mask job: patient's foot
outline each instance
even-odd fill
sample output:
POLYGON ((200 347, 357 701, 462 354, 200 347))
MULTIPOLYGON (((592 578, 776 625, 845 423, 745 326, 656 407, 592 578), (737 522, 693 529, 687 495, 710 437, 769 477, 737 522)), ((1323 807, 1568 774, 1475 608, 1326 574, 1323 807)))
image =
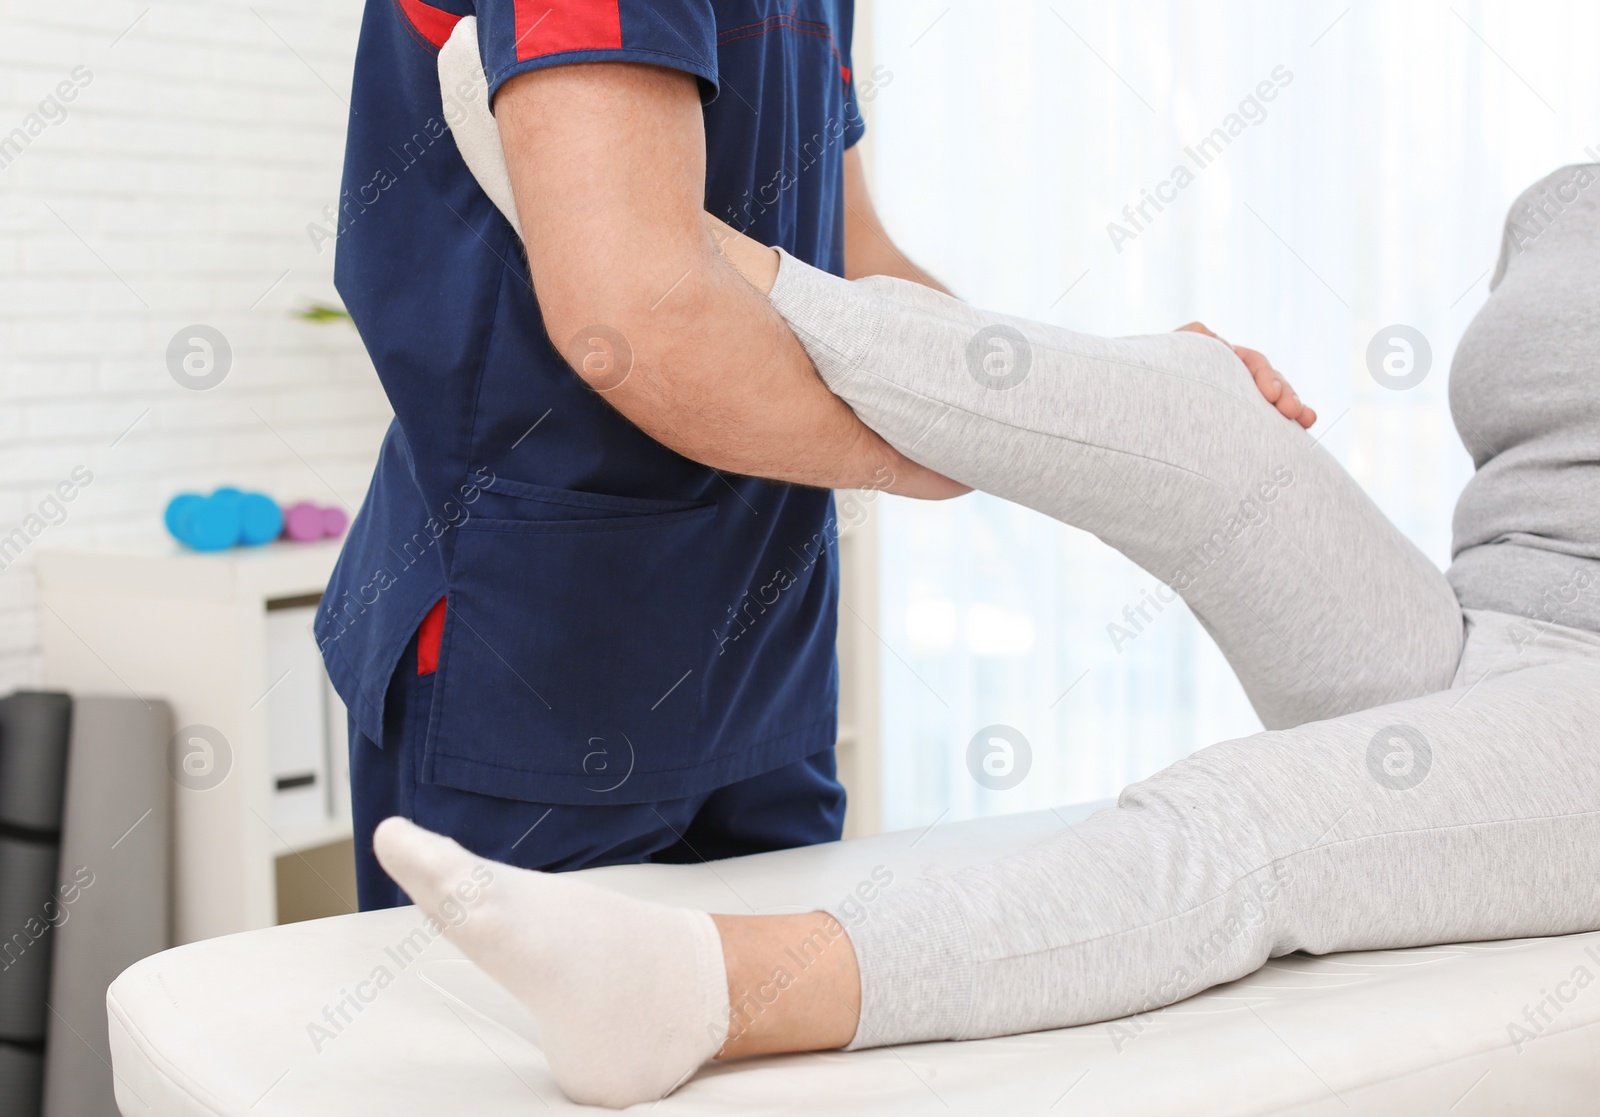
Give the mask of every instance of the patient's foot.
POLYGON ((534 1011, 539 1022, 541 1043, 558 1084, 574 1102, 619 1107, 661 1098, 676 1088, 722 1048, 729 1014, 728 984, 719 932, 707 913, 635 900, 575 880, 483 861, 453 842, 397 817, 378 826, 373 846, 382 865, 424 912, 440 921, 452 942, 534 1011))

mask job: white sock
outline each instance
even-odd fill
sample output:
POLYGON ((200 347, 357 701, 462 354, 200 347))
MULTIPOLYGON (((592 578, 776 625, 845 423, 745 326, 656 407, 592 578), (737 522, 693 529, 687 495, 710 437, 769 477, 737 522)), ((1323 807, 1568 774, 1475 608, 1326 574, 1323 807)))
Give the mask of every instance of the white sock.
POLYGON ((541 1044, 558 1084, 573 1101, 619 1108, 660 1098, 671 1092, 721 1049, 729 1016, 726 972, 719 933, 707 913, 636 900, 562 876, 529 871, 479 859, 454 842, 397 817, 385 820, 375 831, 374 847, 380 863, 425 913, 440 921, 448 938, 477 964, 532 1009, 539 1022, 541 1044))

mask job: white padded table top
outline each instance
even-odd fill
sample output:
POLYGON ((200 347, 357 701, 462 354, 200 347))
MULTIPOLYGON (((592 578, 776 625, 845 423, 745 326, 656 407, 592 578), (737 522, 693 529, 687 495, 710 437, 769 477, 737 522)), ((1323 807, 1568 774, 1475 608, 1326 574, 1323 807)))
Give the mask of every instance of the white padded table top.
MULTIPOLYGON (((663 1117, 757 1112, 852 1114, 990 1113, 1137 1114, 1569 1114, 1600 1110, 1600 938, 1594 935, 1276 960, 1254 975, 1145 1017, 1001 1039, 759 1059, 709 1068, 655 1108, 663 1117)), ((107 996, 118 1103, 125 1117, 344 1117, 458 1114, 497 1117, 571 1108, 544 1065, 532 1016, 440 937, 420 947, 418 912, 407 908, 301 923, 191 944, 145 959, 122 974, 107 996)), ((840 899, 881 866, 908 883, 927 865, 980 862, 1039 841, 1085 812, 1061 809, 691 866, 633 866, 585 871, 587 880, 628 894, 726 912, 805 910, 840 899)))

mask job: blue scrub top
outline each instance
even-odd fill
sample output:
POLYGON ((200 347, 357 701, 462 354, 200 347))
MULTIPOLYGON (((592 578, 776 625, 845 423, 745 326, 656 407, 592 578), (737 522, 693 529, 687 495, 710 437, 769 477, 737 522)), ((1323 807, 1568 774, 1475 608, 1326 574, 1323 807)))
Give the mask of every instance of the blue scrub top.
POLYGON ((850 67, 853 0, 368 0, 357 54, 334 276, 395 411, 363 508, 356 518, 318 615, 317 634, 332 679, 363 735, 382 741, 383 694, 405 647, 437 600, 448 600, 419 778, 466 791, 546 803, 648 802, 693 795, 777 768, 832 745, 836 732, 836 526, 830 492, 716 473, 660 445, 628 422, 571 370, 547 340, 517 236, 472 178, 453 143, 437 82, 436 53, 461 16, 474 13, 491 94, 512 75, 561 63, 618 60, 674 67, 701 79, 708 153, 707 210, 827 271, 843 270, 842 154, 863 132, 850 67))

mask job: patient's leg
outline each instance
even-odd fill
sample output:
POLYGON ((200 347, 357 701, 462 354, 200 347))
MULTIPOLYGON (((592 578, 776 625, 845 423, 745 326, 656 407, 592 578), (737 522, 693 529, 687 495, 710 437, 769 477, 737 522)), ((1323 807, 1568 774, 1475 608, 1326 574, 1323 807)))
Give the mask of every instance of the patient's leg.
MULTIPOLYGON (((1462 644, 1459 606, 1440 572, 1390 524, 1346 472, 1308 434, 1265 402, 1239 358, 1223 343, 1190 332, 1110 340, 989 312, 893 278, 845 282, 784 255, 769 297, 803 341, 824 380, 875 430, 909 457, 944 474, 1094 533, 1182 595, 1230 661, 1266 726, 1288 727, 1442 689, 1452 677, 1462 644)), ((739 267, 749 243, 723 236, 731 259, 739 267)))
POLYGON ((731 1004, 735 1021, 724 1055, 852 1046, 984 1037, 1080 1024, 1152 1010, 1252 972, 1269 958, 1298 950, 1321 952, 1576 932, 1600 928, 1593 874, 1600 835, 1600 636, 1552 626, 1533 645, 1518 642, 1515 617, 1474 613, 1462 670, 1453 690, 1328 721, 1216 745, 1125 791, 1117 806, 1016 855, 884 891, 845 938, 821 914, 723 919, 638 901, 571 880, 481 863, 453 843, 392 819, 376 835, 380 860, 462 949, 534 1009, 557 1081, 576 1099, 619 1106, 661 1096, 717 1051, 731 1004), (797 981, 771 997, 772 974, 817 935, 835 940, 797 981), (767 1007, 741 1035, 741 1007, 750 992, 767 1007))
POLYGON ((1600 855, 1600 636, 1559 627, 1531 644, 1513 616, 1473 612, 1460 676, 1451 690, 1339 718, 1215 745, 1124 791, 1117 805, 1014 857, 930 876, 907 890, 885 892, 852 934, 862 979, 861 1025, 852 1047, 933 1039, 965 1039, 1081 1024, 1149 1011, 1252 972, 1270 958, 1300 950, 1318 953, 1582 932, 1600 928, 1594 868, 1600 855))

